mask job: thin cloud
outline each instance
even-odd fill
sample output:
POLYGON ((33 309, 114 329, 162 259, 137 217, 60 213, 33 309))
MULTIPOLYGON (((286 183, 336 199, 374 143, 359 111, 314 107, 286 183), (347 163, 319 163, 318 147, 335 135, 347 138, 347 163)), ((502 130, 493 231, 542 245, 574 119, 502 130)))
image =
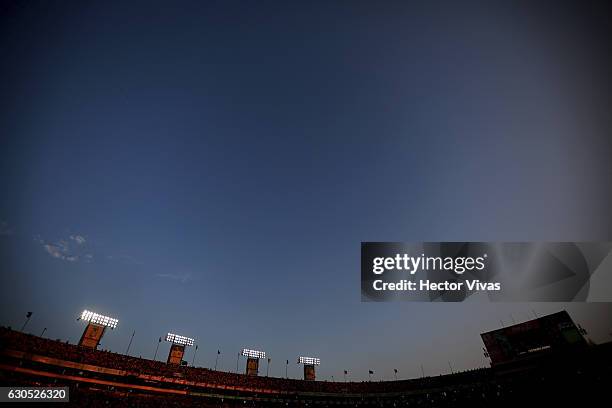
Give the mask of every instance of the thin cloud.
POLYGON ((74 241, 79 245, 82 245, 86 243, 86 239, 82 236, 80 235, 70 235, 70 239, 74 241))
POLYGON ((85 245, 87 241, 82 235, 71 235, 66 239, 60 239, 54 242, 46 241, 38 235, 34 236, 34 240, 42 245, 43 249, 53 258, 62 260, 68 262, 74 262, 83 261, 89 263, 93 260, 94 256, 85 245))
POLYGON ((43 248, 47 251, 48 254, 55 258, 64 260, 70 262, 74 262, 79 260, 79 257, 71 254, 67 248, 61 243, 56 244, 43 244, 43 248))

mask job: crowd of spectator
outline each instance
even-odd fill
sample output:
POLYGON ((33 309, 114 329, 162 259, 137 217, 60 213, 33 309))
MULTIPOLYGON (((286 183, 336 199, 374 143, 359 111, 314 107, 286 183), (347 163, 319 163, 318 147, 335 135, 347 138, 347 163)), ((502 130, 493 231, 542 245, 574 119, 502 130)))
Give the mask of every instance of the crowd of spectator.
POLYGON ((279 390, 297 392, 342 393, 358 394, 367 393, 404 391, 414 389, 431 388, 449 384, 466 382, 468 377, 473 379, 486 376, 487 370, 472 370, 452 376, 424 377, 426 378, 399 381, 359 382, 308 381, 269 377, 257 377, 196 367, 172 365, 164 362, 134 357, 103 350, 94 350, 60 341, 40 337, 0 327, 0 339, 6 348, 31 352, 67 361, 124 371, 128 374, 159 376, 174 380, 182 380, 226 387, 237 387, 263 391, 279 390))
MULTIPOLYGON (((134 406, 179 407, 197 406, 208 407, 296 407, 341 405, 382 408, 407 406, 424 407, 448 407, 461 405, 482 406, 499 406, 506 403, 517 404, 527 397, 534 399, 543 394, 553 399, 556 391, 575 391, 592 396, 606 389, 612 378, 610 345, 600 349, 599 354, 583 364, 569 366, 565 364, 540 369, 525 368, 501 375, 493 369, 479 369, 456 374, 410 380, 371 382, 341 382, 313 381, 249 376, 194 367, 171 365, 161 362, 91 349, 30 335, 0 327, 0 358, 5 350, 22 351, 32 355, 51 357, 64 361, 114 369, 116 378, 129 384, 133 379, 154 377, 161 382, 176 382, 185 390, 203 386, 214 389, 215 398, 190 396, 162 396, 151 393, 141 393, 128 387, 93 387, 83 383, 71 383, 72 400, 83 406, 134 406), (240 392, 232 394, 222 388, 238 388, 240 392)), ((1 373, 3 381, 10 377, 13 386, 20 377, 23 383, 41 385, 51 380, 1 373)), ((80 374, 92 376, 85 370, 80 374)))

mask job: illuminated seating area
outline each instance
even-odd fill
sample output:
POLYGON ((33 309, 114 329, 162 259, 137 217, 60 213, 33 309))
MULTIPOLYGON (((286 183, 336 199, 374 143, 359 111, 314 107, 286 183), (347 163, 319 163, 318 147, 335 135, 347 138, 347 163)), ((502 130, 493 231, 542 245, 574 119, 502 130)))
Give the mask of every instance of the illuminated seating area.
POLYGON ((255 377, 200 368, 170 365, 163 362, 133 357, 105 351, 99 351, 23 333, 0 327, 0 371, 3 378, 19 378, 26 384, 70 384, 76 398, 94 401, 112 399, 114 394, 123 393, 132 403, 128 406, 146 406, 192 406, 197 399, 199 406, 296 406, 342 404, 370 406, 393 406, 398 403, 420 406, 443 406, 464 401, 488 402, 506 399, 537 387, 541 389, 563 381, 587 381, 594 387, 610 378, 611 349, 609 345, 599 346, 580 358, 583 364, 577 368, 574 363, 565 366, 564 371, 526 367, 513 368, 512 372, 505 374, 493 369, 479 369, 455 374, 400 381, 365 382, 330 382, 261 377, 255 377), (597 362, 607 361, 608 365, 599 367, 597 362), (573 379, 578 371, 581 376, 573 379))

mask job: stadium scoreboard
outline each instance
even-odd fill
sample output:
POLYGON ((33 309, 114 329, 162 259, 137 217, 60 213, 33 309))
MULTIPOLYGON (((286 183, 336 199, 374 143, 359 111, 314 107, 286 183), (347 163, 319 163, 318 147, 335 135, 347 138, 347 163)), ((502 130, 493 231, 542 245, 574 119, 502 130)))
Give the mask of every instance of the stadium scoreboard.
POLYGON ((547 350, 558 350, 587 345, 579 329, 566 311, 563 311, 532 320, 481 334, 482 339, 491 360, 491 365, 495 365, 513 361, 538 354, 547 350))

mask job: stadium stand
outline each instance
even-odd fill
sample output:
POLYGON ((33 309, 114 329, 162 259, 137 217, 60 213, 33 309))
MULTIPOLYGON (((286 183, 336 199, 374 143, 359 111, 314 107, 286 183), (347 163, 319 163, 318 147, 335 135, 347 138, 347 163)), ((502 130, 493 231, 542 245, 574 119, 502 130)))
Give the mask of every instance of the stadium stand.
POLYGON ((612 378, 612 347, 609 343, 561 353, 543 353, 530 359, 498 367, 478 369, 454 374, 398 381, 354 382, 307 381, 291 379, 249 376, 194 367, 170 365, 166 363, 81 347, 0 327, 0 380, 3 385, 69 386, 71 405, 94 407, 100 406, 207 407, 284 407, 329 406, 389 407, 412 406, 420 407, 489 406, 514 406, 540 400, 566 402, 573 398, 581 401, 605 395, 612 378))

